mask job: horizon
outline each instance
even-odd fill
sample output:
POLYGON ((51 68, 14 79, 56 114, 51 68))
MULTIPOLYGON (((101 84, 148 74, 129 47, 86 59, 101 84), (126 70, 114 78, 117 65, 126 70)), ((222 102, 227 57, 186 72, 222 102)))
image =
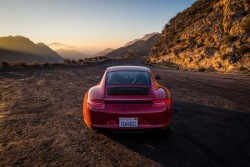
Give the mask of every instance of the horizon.
POLYGON ((118 1, 112 0, 98 0, 94 1, 86 0, 82 1, 78 0, 70 1, 63 0, 45 1, 24 0, 20 1, 10 0, 0 0, 1 4, 0 9, 0 17, 2 21, 0 36, 23 36, 28 38, 36 43, 41 42, 47 44, 56 42, 72 46, 83 53, 95 53, 103 50, 107 48, 115 49, 121 47, 129 41, 143 37, 145 34, 149 34, 155 32, 161 32, 166 23, 179 12, 180 12, 191 6, 196 0, 190 0, 186 1, 176 0, 174 3, 169 0, 160 0, 152 1, 148 0, 126 1, 122 0, 118 1))

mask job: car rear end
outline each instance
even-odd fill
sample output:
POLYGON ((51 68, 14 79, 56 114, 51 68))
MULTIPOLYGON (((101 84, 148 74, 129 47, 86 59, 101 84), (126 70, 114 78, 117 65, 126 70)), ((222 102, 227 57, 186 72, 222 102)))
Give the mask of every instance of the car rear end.
POLYGON ((88 105, 90 112, 89 112, 91 120, 91 128, 94 129, 126 130, 145 130, 160 129, 164 129, 169 127, 172 120, 172 103, 170 99, 163 99, 159 91, 155 90, 152 84, 150 72, 132 71, 112 72, 106 74, 106 77, 104 91, 104 98, 101 100, 92 99, 88 99, 88 105), (118 74, 119 76, 113 77, 118 74))

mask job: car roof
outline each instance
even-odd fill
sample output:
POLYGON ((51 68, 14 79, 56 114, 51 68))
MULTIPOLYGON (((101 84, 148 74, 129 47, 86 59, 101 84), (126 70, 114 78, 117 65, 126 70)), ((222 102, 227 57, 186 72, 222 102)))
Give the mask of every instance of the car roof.
POLYGON ((148 67, 138 66, 111 66, 113 67, 109 67, 107 70, 107 72, 124 71, 137 71, 148 72, 150 71, 148 67))

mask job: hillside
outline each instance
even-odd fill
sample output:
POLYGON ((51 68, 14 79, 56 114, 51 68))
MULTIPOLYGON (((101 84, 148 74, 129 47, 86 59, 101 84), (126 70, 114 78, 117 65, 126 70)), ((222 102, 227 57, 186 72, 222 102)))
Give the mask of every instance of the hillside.
POLYGON ((22 61, 27 63, 38 62, 59 62, 63 61, 63 58, 54 51, 50 49, 46 44, 40 43, 36 44, 27 38, 20 36, 10 36, 6 37, 0 37, 0 61, 5 61, 9 62, 22 61))
POLYGON ((155 63, 171 65, 175 65, 185 69, 220 71, 222 72, 245 71, 250 71, 250 12, 250 0, 212 0, 214 1, 206 0, 199 0, 190 7, 184 11, 178 14, 166 24, 160 38, 156 44, 151 50, 149 60, 151 63, 155 63))
POLYGON ((148 56, 150 51, 150 48, 152 48, 158 40, 160 36, 160 34, 156 34, 152 36, 149 39, 145 40, 139 40, 130 45, 119 48, 115 50, 114 50, 106 55, 107 57, 111 57, 113 58, 117 57, 121 57, 129 55, 142 56, 148 56))

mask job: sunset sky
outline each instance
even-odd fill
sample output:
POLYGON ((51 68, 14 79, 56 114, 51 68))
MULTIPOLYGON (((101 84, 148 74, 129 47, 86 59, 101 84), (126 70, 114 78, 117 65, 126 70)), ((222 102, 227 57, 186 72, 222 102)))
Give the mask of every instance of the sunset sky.
POLYGON ((57 42, 68 44, 76 47, 84 51, 99 51, 108 47, 113 48, 117 48, 134 39, 139 38, 148 33, 157 32, 161 32, 165 24, 180 11, 184 10, 192 4, 196 0, 112 0, 0 0, 0 19, 1 21, 0 36, 17 35, 21 35, 29 38, 35 42, 42 42, 46 43, 57 42))

